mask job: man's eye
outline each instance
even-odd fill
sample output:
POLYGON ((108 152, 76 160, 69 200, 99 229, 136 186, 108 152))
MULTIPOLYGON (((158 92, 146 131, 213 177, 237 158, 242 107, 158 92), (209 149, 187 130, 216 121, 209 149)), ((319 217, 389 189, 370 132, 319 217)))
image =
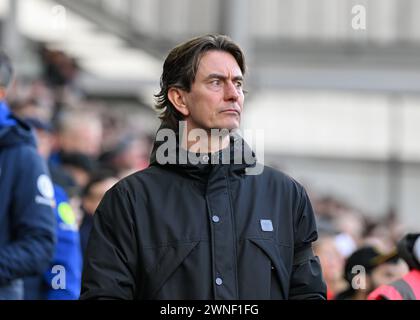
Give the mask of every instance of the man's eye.
POLYGON ((242 88, 243 84, 243 82, 241 81, 237 81, 236 83, 236 87, 241 88, 242 88))
POLYGON ((219 86, 221 85, 221 81, 218 79, 214 79, 216 80, 212 80, 211 83, 212 85, 219 86))

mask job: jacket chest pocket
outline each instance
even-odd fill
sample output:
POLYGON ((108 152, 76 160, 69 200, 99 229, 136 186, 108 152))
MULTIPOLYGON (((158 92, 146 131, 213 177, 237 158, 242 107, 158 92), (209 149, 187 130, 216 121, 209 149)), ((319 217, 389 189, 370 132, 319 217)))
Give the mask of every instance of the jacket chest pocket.
POLYGON ((271 239, 253 238, 249 238, 242 241, 239 252, 240 256, 240 261, 238 266, 239 272, 239 280, 243 287, 241 290, 242 294, 241 299, 287 299, 289 292, 289 285, 292 266, 293 252, 293 248, 285 245, 278 244, 271 239))
POLYGON ((182 283, 173 283, 168 287, 168 282, 175 282, 170 279, 176 277, 177 271, 183 264, 197 247, 201 241, 192 241, 194 242, 177 243, 159 248, 152 248, 148 249, 148 255, 154 256, 151 260, 151 265, 146 268, 142 298, 147 299, 174 299, 183 298, 187 293, 181 291, 182 287, 186 285, 182 283))

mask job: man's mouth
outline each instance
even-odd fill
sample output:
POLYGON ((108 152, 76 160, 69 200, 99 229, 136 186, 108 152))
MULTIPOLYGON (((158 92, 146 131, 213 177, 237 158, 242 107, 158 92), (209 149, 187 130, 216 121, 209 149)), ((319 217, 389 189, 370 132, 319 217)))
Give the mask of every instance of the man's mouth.
POLYGON ((220 112, 225 113, 233 113, 239 115, 240 115, 240 111, 236 109, 232 108, 228 108, 230 109, 226 109, 220 112))

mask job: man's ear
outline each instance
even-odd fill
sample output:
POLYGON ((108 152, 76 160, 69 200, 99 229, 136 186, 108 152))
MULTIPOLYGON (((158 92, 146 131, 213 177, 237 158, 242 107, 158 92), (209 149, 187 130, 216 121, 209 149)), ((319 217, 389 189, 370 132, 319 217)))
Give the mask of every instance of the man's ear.
POLYGON ((179 88, 173 87, 171 87, 168 91, 168 98, 176 109, 185 117, 187 117, 190 113, 187 106, 185 102, 185 91, 179 88))

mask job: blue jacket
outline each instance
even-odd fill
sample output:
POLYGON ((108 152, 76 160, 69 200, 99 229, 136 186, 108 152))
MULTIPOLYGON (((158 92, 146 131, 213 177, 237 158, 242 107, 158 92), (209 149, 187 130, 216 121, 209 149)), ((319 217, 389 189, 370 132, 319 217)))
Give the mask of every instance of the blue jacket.
POLYGON ((79 298, 81 281, 82 261, 79 232, 77 226, 75 214, 70 206, 68 197, 64 190, 59 186, 54 183, 55 201, 56 199, 55 215, 57 223, 57 241, 53 261, 44 274, 40 276, 25 278, 25 299, 28 300, 75 300, 79 298))
POLYGON ((81 282, 82 264, 82 257, 80 243, 80 238, 75 215, 68 201, 68 198, 64 190, 60 187, 56 185, 54 187, 57 206, 55 211, 57 223, 57 243, 53 260, 53 265, 44 275, 44 278, 48 284, 48 289, 45 298, 51 300, 74 300, 79 298, 81 282), (55 270, 54 266, 59 266, 65 272, 60 274, 60 269, 55 270))
POLYGON ((23 277, 43 273, 49 265, 53 256, 55 243, 55 219, 53 211, 54 203, 54 192, 45 162, 37 153, 35 139, 28 125, 10 115, 4 102, 0 100, 0 299, 23 299, 23 277))

